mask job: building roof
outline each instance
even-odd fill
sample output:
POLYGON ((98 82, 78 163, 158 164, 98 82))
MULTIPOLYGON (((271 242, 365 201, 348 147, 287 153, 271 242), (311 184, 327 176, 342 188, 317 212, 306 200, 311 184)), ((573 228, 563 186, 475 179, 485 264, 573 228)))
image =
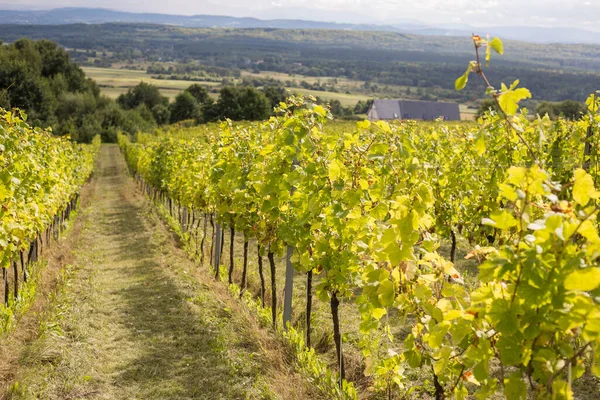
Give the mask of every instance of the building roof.
POLYGON ((457 103, 424 101, 388 99, 383 99, 379 100, 375 100, 369 110, 368 115, 369 119, 374 120, 414 119, 419 120, 434 120, 441 117, 445 120, 460 120, 460 111, 457 103))

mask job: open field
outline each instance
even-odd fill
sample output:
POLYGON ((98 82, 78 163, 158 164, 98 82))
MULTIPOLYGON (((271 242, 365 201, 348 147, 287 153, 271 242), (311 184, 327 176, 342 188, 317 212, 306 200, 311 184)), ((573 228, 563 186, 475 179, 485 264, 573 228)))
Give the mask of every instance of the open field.
MULTIPOLYGON (((85 73, 99 84, 103 93, 112 98, 117 97, 142 81, 148 83, 158 86, 162 93, 169 98, 173 98, 179 93, 194 83, 199 83, 206 86, 215 87, 220 83, 212 82, 198 82, 182 80, 160 79, 154 79, 143 71, 136 70, 92 67, 82 67, 85 73)), ((360 94, 350 94, 311 90, 300 88, 287 88, 292 92, 308 95, 318 96, 330 100, 339 100, 343 106, 353 106, 360 100, 366 100, 370 97, 360 94)), ((271 76, 271 74, 252 74, 260 77, 271 76)), ((282 78, 287 74, 278 74, 282 82, 286 80, 282 78)), ((304 80, 304 77, 289 78, 289 75, 287 79, 297 79, 304 80)))
POLYGON ((470 108, 466 105, 464 104, 460 104, 459 107, 461 118, 461 120, 464 120, 471 121, 476 119, 475 116, 477 112, 477 109, 470 108))
POLYGON ((369 99, 369 97, 365 95, 359 94, 351 94, 331 92, 324 91, 312 90, 300 88, 288 88, 291 92, 318 97, 329 100, 339 100, 343 107, 354 107, 358 101, 365 101, 369 99))
MULTIPOLYGON (((313 76, 308 76, 297 74, 290 74, 272 71, 262 71, 258 73, 247 71, 241 71, 241 77, 262 78, 269 78, 281 81, 281 82, 292 81, 300 82, 304 81, 310 84, 334 84, 339 87, 345 89, 353 88, 355 90, 364 85, 364 81, 349 79, 343 77, 321 76, 317 77, 313 76)), ((394 84, 393 88, 403 88, 400 86, 395 86, 394 84)))
MULTIPOLYGON (((216 82, 203 81, 199 82, 182 80, 162 79, 155 79, 142 70, 135 70, 120 68, 82 67, 87 76, 95 80, 100 86, 103 94, 111 98, 116 98, 127 90, 143 81, 157 86, 162 94, 172 99, 192 84, 196 83, 213 88, 217 88, 221 85, 216 82)), ((338 100, 345 107, 354 107, 358 101, 366 101, 373 98, 385 98, 389 96, 375 94, 349 93, 313 90, 295 87, 286 87, 290 92, 318 97, 327 100, 338 100)), ((243 72, 241 76, 261 78, 272 78, 284 83, 289 80, 304 81, 313 84, 320 82, 325 83, 335 80, 336 78, 326 77, 309 77, 298 75, 291 75, 275 72, 264 72, 259 74, 243 72)), ((359 81, 337 78, 336 86, 346 89, 357 88, 363 83, 359 81)), ((473 120, 476 110, 468 108, 466 104, 460 104, 461 120, 473 120)), ((213 98, 218 99, 217 93, 210 93, 213 98)))
MULTIPOLYGON (((95 80, 101 87, 103 93, 112 98, 116 98, 120 94, 125 92, 130 88, 142 82, 150 83, 158 87, 165 96, 172 98, 195 82, 182 80, 159 79, 155 79, 143 71, 124 69, 103 68, 93 67, 82 67, 87 76, 95 80)), ((219 84, 214 82, 197 82, 207 86, 215 86, 219 84)))

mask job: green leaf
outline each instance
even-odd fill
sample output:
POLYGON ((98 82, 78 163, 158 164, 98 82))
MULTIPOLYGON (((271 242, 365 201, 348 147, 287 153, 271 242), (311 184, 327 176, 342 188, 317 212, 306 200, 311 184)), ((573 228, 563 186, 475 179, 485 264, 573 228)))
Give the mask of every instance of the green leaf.
POLYGON ((450 327, 449 323, 437 324, 429 335, 427 340, 430 347, 436 349, 440 347, 443 341, 443 339, 447 333, 450 327))
POLYGON ((480 133, 477 137, 475 141, 475 148, 478 156, 482 156, 486 151, 486 146, 485 139, 483 133, 480 133))
POLYGON ((516 191, 511 185, 503 184, 499 184, 498 187, 499 191, 499 195, 507 199, 512 202, 516 201, 518 199, 518 195, 516 191))
POLYGON ((527 395, 527 390, 525 382, 522 377, 520 372, 516 371, 508 378, 504 380, 504 394, 507 399, 516 400, 522 400, 526 399, 527 395))
POLYGON ((422 362, 421 354, 417 351, 412 350, 410 351, 405 351, 404 354, 409 365, 409 366, 413 368, 417 368, 421 366, 421 360, 422 362))
POLYGON ((518 109, 518 104, 520 100, 531 98, 531 94, 529 90, 524 88, 514 89, 508 89, 503 83, 503 92, 498 98, 499 104, 502 110, 508 115, 515 115, 518 109))
POLYGON ((329 178, 331 181, 335 181, 339 179, 342 175, 343 171, 346 169, 344 165, 341 161, 335 159, 330 163, 329 168, 329 178))
POLYGON ((454 390, 455 399, 457 400, 461 400, 468 399, 469 394, 468 390, 463 384, 459 384, 454 390))
POLYGON ((591 291, 599 287, 600 285, 600 268, 594 267, 589 267, 582 269, 578 270, 568 275, 564 283, 564 287, 568 290, 591 291))
POLYGON ((521 363, 522 355, 523 350, 519 342, 509 336, 501 336, 497 343, 497 348, 500 354, 500 358, 502 362, 506 365, 517 365, 521 363))
POLYGON ((555 380, 552 385, 552 400, 573 400, 573 393, 569 385, 566 381, 562 380, 555 380))
POLYGON ((485 218, 482 220, 482 224, 492 226, 498 229, 504 230, 509 229, 517 225, 517 221, 511 213, 505 210, 495 210, 490 216, 490 218, 485 218))
POLYGON ((519 186, 525 179, 527 172, 527 170, 523 167, 517 167, 513 166, 508 169, 508 175, 507 182, 508 182, 516 186, 519 186))
POLYGON ((386 280, 381 283, 377 291, 379 301, 383 307, 391 306, 393 303, 395 298, 395 294, 394 285, 392 281, 386 280))
POLYGON ((468 76, 470 72, 470 70, 467 71, 467 72, 455 80, 455 89, 458 91, 463 90, 466 85, 468 81, 468 76))
POLYGON ((574 177, 573 198, 579 205, 586 206, 590 199, 596 199, 600 196, 600 192, 595 189, 593 180, 592 176, 588 174, 585 170, 580 168, 575 171, 574 177))
POLYGON ((590 220, 584 220, 581 224, 578 230, 578 234, 579 233, 586 238, 588 242, 592 243, 596 243, 600 242, 600 238, 598 234, 598 231, 594 225, 590 220))
POLYGON ((445 346, 436 351, 435 354, 437 360, 433 362, 433 367, 435 374, 439 376, 443 375, 444 371, 449 363, 449 358, 452 353, 452 348, 445 346))
POLYGON ((387 256, 389 260, 392 265, 398 265, 402 261, 408 259, 411 255, 411 251, 412 247, 410 245, 402 244, 401 246, 396 242, 394 242, 389 244, 389 245, 385 247, 384 252, 387 256))
POLYGON ((501 55, 503 54, 504 50, 502 41, 498 38, 496 37, 491 40, 488 45, 490 47, 497 53, 501 55))
POLYGON ((595 346, 594 353, 594 357, 591 370, 592 370, 592 372, 595 376, 600 377, 600 341, 597 341, 595 346))
POLYGON ((450 330, 450 333, 452 337, 452 341, 455 346, 458 346, 459 344, 464 338, 471 330, 472 326, 470 321, 462 319, 452 323, 450 330))
POLYGON ((325 108, 320 105, 316 105, 313 110, 317 113, 322 116, 326 116, 327 114, 327 110, 326 112, 325 108))
POLYGON ((596 112, 598 108, 598 103, 597 92, 592 94, 586 99, 585 105, 586 103, 588 110, 592 113, 596 113, 596 112))
POLYGON ((377 121, 373 124, 375 125, 384 132, 386 133, 390 133, 391 131, 391 129, 388 123, 382 120, 378 121, 377 121))
POLYGON ((4 201, 8 195, 8 191, 6 187, 1 183, 0 184, 0 201, 4 201))

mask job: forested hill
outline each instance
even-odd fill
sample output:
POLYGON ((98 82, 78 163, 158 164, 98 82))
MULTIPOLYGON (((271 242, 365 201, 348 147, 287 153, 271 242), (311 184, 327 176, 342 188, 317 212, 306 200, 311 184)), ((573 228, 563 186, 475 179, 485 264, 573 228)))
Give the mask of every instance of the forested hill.
MULTIPOLYGON (((217 53, 231 49, 232 43, 237 43, 236 49, 251 52, 264 51, 290 53, 286 46, 294 46, 294 51, 304 50, 308 47, 314 49, 357 51, 389 51, 391 55, 385 54, 390 61, 455 61, 474 54, 470 34, 463 37, 418 35, 398 32, 316 29, 236 28, 187 28, 168 25, 133 23, 83 24, 35 25, 0 24, 0 37, 5 41, 13 41, 22 37, 56 40, 64 46, 82 48, 104 46, 113 50, 144 47, 151 53, 158 53, 167 57, 182 56, 178 52, 184 45, 194 51, 202 50, 217 53), (205 48, 214 43, 229 44, 227 49, 205 48)), ((576 69, 600 71, 600 45, 586 44, 543 44, 503 39, 508 51, 497 63, 515 63, 553 69, 576 69)), ((354 58, 371 59, 370 55, 354 54, 354 58)))
MULTIPOLYGON (((402 21, 389 25, 329 22, 297 19, 265 19, 219 15, 186 15, 128 12, 99 8, 68 7, 49 10, 0 10, 0 24, 55 25, 79 23, 93 24, 104 23, 150 23, 195 28, 267 28, 290 29, 319 29, 365 31, 383 31, 435 36, 452 36, 465 37, 478 28, 466 25, 434 25, 414 20, 402 21)), ((600 44, 600 39, 597 34, 588 30, 568 27, 508 26, 487 27, 483 33, 502 36, 507 39, 514 39, 542 43, 591 43, 600 44)))
MULTIPOLYGON (((482 84, 474 84, 461 93, 454 90, 454 80, 463 73, 473 54, 471 37, 444 37, 424 36, 387 32, 337 30, 227 29, 185 28, 161 25, 120 23, 116 24, 30 25, 0 25, 0 39, 9 42, 22 37, 51 39, 68 48, 101 51, 107 55, 103 61, 108 63, 137 61, 152 62, 158 61, 195 62, 205 65, 260 71, 273 71, 307 76, 340 77, 355 79, 372 84, 428 88, 435 88, 439 98, 461 101, 472 101, 481 97, 482 84)), ((600 45, 545 45, 505 40, 505 55, 496 62, 489 75, 493 82, 510 84, 517 79, 534 93, 534 99, 560 101, 569 99, 582 101, 592 92, 600 88, 600 45)))

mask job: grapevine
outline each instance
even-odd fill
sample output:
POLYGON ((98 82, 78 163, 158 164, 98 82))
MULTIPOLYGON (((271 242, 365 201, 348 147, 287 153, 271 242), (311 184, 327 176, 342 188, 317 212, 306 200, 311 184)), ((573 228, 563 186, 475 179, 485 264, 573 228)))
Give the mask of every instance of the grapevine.
MULTIPOLYGON (((438 399, 501 396, 511 399, 540 398, 573 398, 572 383, 587 371, 600 375, 596 354, 600 349, 600 283, 597 191, 597 135, 589 135, 599 128, 598 99, 593 95, 588 102, 590 117, 577 122, 552 122, 546 117, 530 118, 526 109, 519 109, 518 102, 529 94, 515 82, 496 91, 485 77, 479 57, 457 82, 457 89, 465 86, 471 71, 484 77, 502 112, 489 113, 474 125, 360 122, 352 129, 329 128, 330 112, 309 98, 293 97, 277 109, 277 115, 265 123, 233 124, 228 121, 219 126, 167 131, 157 135, 139 135, 136 142, 121 134, 118 139, 130 169, 145 190, 174 213, 193 209, 205 219, 201 243, 205 243, 207 219, 244 235, 244 255, 241 291, 246 289, 248 240, 258 242, 262 305, 266 290, 262 270, 262 255, 266 255, 271 269, 271 322, 277 326, 278 314, 275 259, 291 246, 295 271, 307 275, 306 341, 309 345, 313 280, 317 299, 329 305, 341 388, 350 398, 354 392, 345 380, 344 348, 340 304, 352 303, 360 319, 360 340, 353 344, 362 351, 365 370, 375 391, 387 393, 388 397, 430 391, 438 399), (458 267, 457 242, 464 239, 473 250, 466 257, 478 263, 478 280, 469 283, 458 267), (419 387, 407 377, 409 370, 421 371, 431 376, 432 388, 419 387), (451 242, 449 259, 441 254, 440 245, 451 242)), ((503 53, 501 41, 476 39, 476 50, 484 48, 489 61, 490 48, 503 53)), ((232 284, 234 261, 232 255, 227 280, 232 284)), ((189 226, 186 217, 179 224, 189 226)))

